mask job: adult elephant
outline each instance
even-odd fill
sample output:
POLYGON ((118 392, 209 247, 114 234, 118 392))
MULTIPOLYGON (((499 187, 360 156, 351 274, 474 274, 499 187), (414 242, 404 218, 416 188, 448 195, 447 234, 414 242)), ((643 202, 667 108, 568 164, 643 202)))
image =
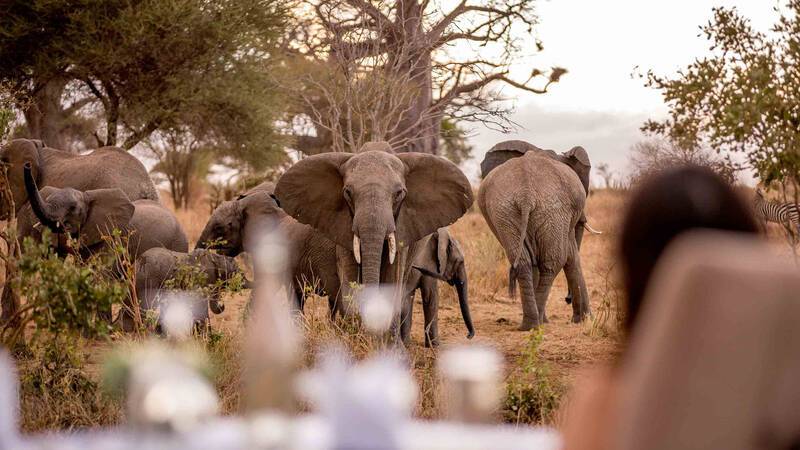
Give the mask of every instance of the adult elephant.
MULTIPOLYGON (((0 150, 0 162, 8 166, 8 180, 16 213, 29 201, 25 187, 23 168, 26 163, 30 164, 33 177, 38 186, 68 187, 83 191, 105 188, 119 188, 133 201, 143 199, 158 200, 157 191, 145 168, 140 161, 130 154, 116 147, 103 147, 84 155, 80 155, 47 147, 41 141, 24 139, 16 139, 11 141, 0 150)), ((0 220, 7 218, 10 212, 8 203, 0 206, 0 220)))
MULTIPOLYGON (((521 287, 523 316, 519 330, 529 330, 546 321, 545 306, 555 276, 564 268, 570 290, 576 298, 572 301, 574 322, 580 322, 589 312, 588 294, 581 267, 577 235, 586 199, 586 190, 575 170, 551 156, 535 151, 528 151, 520 156, 509 158, 489 171, 479 187, 478 204, 490 228, 502 245, 512 268, 512 273, 521 287)), ((589 166, 588 154, 581 147, 567 152, 582 165, 589 166)))
MULTIPOLYGON (((0 149, 0 163, 7 167, 7 178, 15 215, 29 202, 25 188, 23 168, 25 163, 31 164, 32 175, 38 186, 71 187, 82 191, 105 188, 119 188, 132 200, 147 199, 158 200, 157 191, 144 166, 132 155, 116 147, 102 147, 84 156, 47 147, 40 140, 13 139, 0 149)), ((18 306, 16 298, 8 289, 3 289, 2 304, 2 318, 0 322, 4 323, 14 315, 18 306)), ((11 203, 5 199, 0 204, 0 220, 7 220, 12 214, 11 203)))
MULTIPOLYGON (((468 180, 456 165, 441 157, 418 153, 393 154, 378 150, 366 150, 355 154, 340 152, 319 154, 303 159, 290 168, 277 183, 275 193, 283 209, 299 221, 312 226, 337 244, 337 263, 345 281, 360 281, 367 286, 376 286, 380 283, 392 284, 394 288, 392 295, 399 301, 416 244, 420 239, 453 222, 462 216, 473 202, 473 194, 468 180)), ((409 302, 403 300, 402 308, 398 308, 392 328, 398 338, 400 309, 408 314, 409 302)))
MULTIPOLYGON (((516 158, 530 152, 545 156, 569 166, 578 176, 588 197, 589 191, 591 165, 587 152, 581 146, 576 146, 568 151, 559 154, 553 150, 544 150, 525 141, 517 140, 509 140, 498 143, 487 152, 481 164, 482 179, 486 177, 492 170, 510 159, 516 158)), ((589 225, 584 212, 575 226, 575 237, 578 249, 580 250, 585 229, 594 234, 601 234, 589 225)), ((514 274, 512 269, 509 274, 509 282, 513 293, 514 274)), ((572 301, 573 295, 571 289, 565 299, 569 305, 572 301)))
POLYGON ((340 281, 337 269, 335 244, 310 226, 298 222, 282 210, 273 197, 274 183, 265 182, 233 200, 224 202, 214 210, 200 236, 196 247, 215 249, 227 256, 234 257, 245 251, 251 251, 264 228, 269 226, 269 222, 276 223, 287 242, 289 249, 288 270, 292 276, 292 287, 299 305, 302 310, 308 285, 319 295, 327 295, 332 318, 340 310, 340 281))
POLYGON ((107 247, 103 235, 110 235, 114 228, 122 231, 126 237, 130 257, 134 260, 148 249, 161 247, 178 252, 188 252, 188 242, 185 232, 173 212, 156 201, 146 199, 131 201, 121 189, 115 188, 97 189, 82 191, 71 188, 55 188, 48 186, 39 191, 33 176, 30 166, 27 162, 24 171, 24 178, 30 209, 24 208, 20 214, 18 226, 22 235, 33 231, 32 222, 34 216, 42 224, 55 233, 68 233, 78 239, 81 253, 88 256, 107 247))

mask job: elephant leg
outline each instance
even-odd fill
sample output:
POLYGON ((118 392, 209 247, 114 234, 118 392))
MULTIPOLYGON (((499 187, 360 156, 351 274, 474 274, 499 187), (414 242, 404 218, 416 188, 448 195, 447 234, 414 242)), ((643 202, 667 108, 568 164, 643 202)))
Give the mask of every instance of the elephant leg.
MULTIPOLYGON (((586 220, 584 215, 582 215, 580 220, 577 223, 574 230, 575 234, 575 239, 577 246, 578 251, 580 251, 582 241, 585 230, 584 228, 586 220)), ((572 286, 568 286, 568 293, 564 301, 568 304, 572 304, 573 299, 574 295, 572 286)))
POLYGON ((557 274, 557 272, 542 272, 539 277, 535 292, 537 309, 538 311, 541 323, 547 323, 548 321, 545 309, 546 304, 552 285, 557 274))
POLYGON ((573 310, 573 323, 580 323, 590 312, 588 292, 581 268, 580 256, 577 252, 573 252, 573 254, 568 260, 564 268, 569 287, 572 292, 576 292, 579 296, 572 302, 573 310))
POLYGON ((414 299, 414 290, 408 295, 404 295, 401 308, 400 323, 400 336, 403 342, 407 347, 410 343, 410 334, 412 323, 414 299))
POLYGON ((520 289, 523 314, 523 319, 521 324, 518 329, 521 331, 528 331, 540 325, 540 318, 536 300, 536 288, 539 283, 540 276, 538 268, 526 262, 522 262, 516 270, 517 281, 520 289))
POLYGON ((437 281, 431 277, 425 276, 422 281, 421 295, 422 299, 425 329, 425 347, 437 347, 439 344, 438 321, 438 296, 437 281))
POLYGON ((330 316, 331 320, 335 320, 336 316, 340 311, 340 287, 337 281, 336 286, 330 287, 327 291, 329 307, 330 316))

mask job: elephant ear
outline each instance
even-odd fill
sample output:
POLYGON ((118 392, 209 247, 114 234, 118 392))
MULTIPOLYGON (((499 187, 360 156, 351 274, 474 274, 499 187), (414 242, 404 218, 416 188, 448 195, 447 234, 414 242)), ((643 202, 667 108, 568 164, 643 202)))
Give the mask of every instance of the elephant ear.
MULTIPOLYGON (((481 177, 484 178, 496 167, 511 159, 522 156, 527 152, 532 150, 542 152, 543 150, 527 142, 519 140, 510 140, 501 142, 492 147, 485 155, 481 165, 481 177)), ((552 152, 554 157, 555 152, 552 152)))
POLYGON ((447 228, 440 228, 436 234, 437 238, 437 260, 438 270, 440 274, 444 274, 447 266, 448 258, 448 248, 450 244, 449 232, 448 232, 447 228))
POLYGON ((354 155, 350 153, 332 152, 310 156, 296 163, 282 175, 277 184, 274 193, 283 210, 300 222, 311 226, 336 243, 349 249, 353 241, 352 220, 348 206, 343 195, 343 177, 339 168, 354 155))
POLYGON ((580 146, 576 146, 568 151, 563 153, 563 161, 575 171, 579 177, 584 187, 587 195, 589 190, 589 179, 591 168, 590 160, 588 154, 584 148, 580 146))
POLYGON ((407 193, 397 219, 397 232, 401 240, 408 245, 419 240, 441 228, 453 223, 465 213, 473 203, 473 195, 472 188, 467 178, 455 164, 442 157, 420 153, 403 153, 395 155, 405 164, 407 170, 405 177, 407 193))
POLYGON ((128 197, 120 188, 88 190, 85 193, 88 205, 88 211, 86 221, 81 230, 81 235, 84 245, 91 246, 101 242, 104 235, 109 235, 116 229, 124 230, 129 223, 133 215, 135 207, 128 197))

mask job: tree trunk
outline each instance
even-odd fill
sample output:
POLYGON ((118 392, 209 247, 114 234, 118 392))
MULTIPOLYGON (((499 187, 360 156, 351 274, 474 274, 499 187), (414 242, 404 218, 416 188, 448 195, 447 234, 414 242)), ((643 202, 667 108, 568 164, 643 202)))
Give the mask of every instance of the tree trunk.
POLYGON ((439 154, 440 114, 430 114, 433 93, 432 74, 432 59, 425 31, 423 27, 423 7, 421 3, 416 1, 403 1, 398 11, 402 16, 398 22, 403 24, 403 40, 405 44, 396 49, 402 53, 394 58, 404 58, 392 65, 400 70, 411 75, 412 89, 418 94, 413 97, 413 103, 405 114, 401 121, 401 136, 408 142, 402 151, 439 154))
POLYGON ((65 126, 65 118, 61 103, 61 99, 68 81, 65 77, 58 76, 44 80, 37 80, 35 91, 31 99, 31 103, 24 110, 27 131, 30 138, 42 140, 47 146, 64 150, 68 150, 66 141, 62 133, 65 126))

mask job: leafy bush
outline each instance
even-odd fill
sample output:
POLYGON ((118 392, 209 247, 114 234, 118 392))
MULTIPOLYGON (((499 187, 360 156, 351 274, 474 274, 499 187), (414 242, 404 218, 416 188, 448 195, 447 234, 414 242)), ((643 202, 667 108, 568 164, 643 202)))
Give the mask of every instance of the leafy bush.
POLYGON ((521 356, 519 373, 509 378, 506 387, 506 396, 502 411, 504 421, 512 423, 534 423, 539 424, 551 422, 554 414, 558 408, 564 389, 561 385, 556 383, 551 375, 547 364, 539 360, 538 351, 543 338, 543 333, 541 329, 530 333, 528 346, 521 356))
POLYGON ((62 259, 51 246, 51 233, 44 229, 41 243, 28 238, 24 240, 22 253, 17 263, 19 274, 13 285, 27 301, 21 312, 21 320, 23 324, 34 322, 37 332, 47 331, 57 335, 77 332, 86 337, 106 336, 111 330, 111 316, 112 306, 121 304, 130 294, 125 284, 112 276, 115 266, 113 257, 99 255, 83 260, 78 256, 70 254, 62 259))

